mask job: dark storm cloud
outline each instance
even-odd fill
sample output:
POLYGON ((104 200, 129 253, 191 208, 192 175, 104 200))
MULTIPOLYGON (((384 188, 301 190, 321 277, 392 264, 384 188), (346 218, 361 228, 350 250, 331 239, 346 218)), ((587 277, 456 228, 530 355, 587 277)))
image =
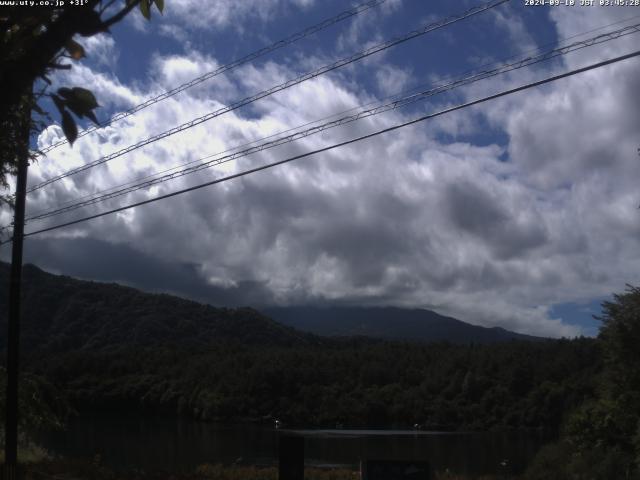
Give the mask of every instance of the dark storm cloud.
MULTIPOLYGON (((77 226, 73 232, 78 238, 29 239, 29 260, 51 270, 84 278, 124 282, 147 290, 172 292, 220 305, 302 304, 436 306, 459 318, 541 335, 574 335, 578 330, 552 317, 545 306, 561 301, 602 293, 633 279, 637 254, 637 156, 638 74, 617 79, 604 69, 587 80, 577 79, 487 105, 475 115, 441 118, 441 123, 422 124, 186 195, 77 226), (489 125, 501 135, 481 137, 505 145, 487 144, 467 136, 487 126, 475 119, 492 112, 489 125), (632 199, 633 213, 626 208, 632 199)), ((311 81, 259 102, 249 115, 239 110, 210 125, 202 125, 111 164, 79 182, 61 182, 29 202, 32 209, 48 208, 70 197, 83 195, 286 129, 373 100, 345 76, 333 75, 311 81)), ((120 139, 104 137, 104 148, 89 136, 79 140, 74 149, 32 167, 34 178, 44 178, 192 118, 218 108, 229 92, 212 84, 206 95, 185 93, 131 118, 120 139)), ((141 200, 307 151, 408 120, 407 112, 396 111, 257 154, 230 164, 120 199, 124 203, 141 200)), ((195 53, 188 56, 157 57, 149 81, 166 85, 217 65, 214 59, 195 53)), ((265 88, 295 74, 284 65, 269 64, 241 70, 229 83, 265 88)), ((112 85, 112 90, 144 95, 129 86, 112 85)))
POLYGON ((223 288, 208 284, 197 265, 193 264, 181 264, 146 254, 128 245, 111 243, 91 238, 59 238, 55 239, 27 239, 25 245, 25 263, 32 263, 47 271, 104 282, 116 282, 126 284, 146 291, 171 293, 215 305, 226 306, 242 306, 268 303, 272 302, 272 296, 260 283, 253 281, 239 281, 235 287, 223 288))
POLYGON ((447 207, 452 222, 462 230, 484 241, 496 254, 500 259, 508 259, 525 253, 530 250, 545 244, 548 238, 544 227, 526 218, 518 218, 519 212, 510 212, 502 200, 470 182, 461 182, 449 184, 444 193, 444 203, 447 207))

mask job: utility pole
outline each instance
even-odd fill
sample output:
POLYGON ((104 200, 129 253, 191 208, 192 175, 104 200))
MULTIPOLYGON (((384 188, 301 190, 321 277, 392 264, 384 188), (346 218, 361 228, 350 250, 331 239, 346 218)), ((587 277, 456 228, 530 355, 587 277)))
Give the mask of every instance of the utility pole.
POLYGON ((19 361, 19 342, 21 307, 21 294, 23 249, 26 190, 29 155, 29 144, 31 121, 31 96, 24 106, 22 142, 18 157, 12 248, 12 254, 9 293, 8 329, 7 338, 7 370, 5 436, 5 464, 3 480, 16 480, 19 474, 17 461, 18 439, 18 383, 19 361))

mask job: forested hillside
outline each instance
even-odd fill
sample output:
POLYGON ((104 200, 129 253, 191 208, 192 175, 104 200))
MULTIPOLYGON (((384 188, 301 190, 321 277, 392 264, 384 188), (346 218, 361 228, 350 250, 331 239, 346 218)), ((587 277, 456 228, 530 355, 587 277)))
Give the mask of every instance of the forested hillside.
MULTIPOLYGON (((538 342, 512 341, 490 345, 417 344, 360 338, 330 339, 302 333, 277 323, 250 309, 219 309, 166 295, 154 295, 113 284, 100 284, 47 274, 30 265, 25 268, 25 303, 23 325, 23 366, 57 386, 78 410, 117 410, 191 416, 206 420, 269 421, 275 417, 291 426, 376 425, 380 426, 421 424, 426 428, 466 429, 558 427, 568 412, 594 393, 594 376, 601 367, 598 343, 591 339, 563 340, 538 342)), ((1 288, 6 288, 6 266, 2 266, 1 288)))
MULTIPOLYGON (((24 280, 21 337, 21 345, 26 354, 33 350, 50 353, 74 350, 91 351, 114 347, 171 345, 191 346, 208 345, 214 342, 237 341, 246 345, 299 345, 313 340, 312 336, 303 334, 272 320, 249 308, 239 309, 216 308, 166 294, 151 294, 120 285, 83 281, 64 276, 51 275, 32 265, 25 265, 23 274, 24 280)), ((0 291, 7 292, 9 266, 0 262, 0 291)), ((1 335, 6 331, 7 298, 0 295, 1 335)))
POLYGON ((78 409, 136 410, 167 414, 183 414, 207 420, 248 420, 259 421, 277 418, 292 426, 332 426, 338 423, 350 426, 378 426, 423 424, 425 428, 470 429, 483 430, 498 427, 556 428, 567 412, 593 393, 592 378, 598 367, 596 346, 592 340, 560 341, 541 344, 514 343, 488 347, 456 346, 443 344, 424 346, 396 343, 375 343, 359 340, 304 347, 246 346, 239 343, 189 349, 168 347, 112 348, 101 351, 76 350, 30 363, 39 373, 53 380, 69 394, 78 409))

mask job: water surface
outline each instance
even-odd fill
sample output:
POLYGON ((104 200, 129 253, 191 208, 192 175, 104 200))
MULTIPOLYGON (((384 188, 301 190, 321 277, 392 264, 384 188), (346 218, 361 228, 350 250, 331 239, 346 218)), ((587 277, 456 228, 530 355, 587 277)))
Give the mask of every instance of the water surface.
POLYGON ((72 419, 65 431, 41 434, 40 441, 52 453, 70 457, 94 458, 98 454, 103 463, 117 470, 136 469, 173 472, 192 471, 199 465, 205 463, 233 463, 271 465, 277 463, 278 436, 291 433, 305 436, 305 456, 307 465, 334 465, 357 466, 361 459, 416 460, 428 460, 434 469, 474 475, 505 472, 505 467, 499 465, 506 460, 509 473, 519 473, 533 457, 545 439, 540 435, 529 433, 451 433, 404 430, 278 430, 270 427, 246 425, 224 425, 200 422, 195 420, 128 416, 130 417, 89 416, 72 419))

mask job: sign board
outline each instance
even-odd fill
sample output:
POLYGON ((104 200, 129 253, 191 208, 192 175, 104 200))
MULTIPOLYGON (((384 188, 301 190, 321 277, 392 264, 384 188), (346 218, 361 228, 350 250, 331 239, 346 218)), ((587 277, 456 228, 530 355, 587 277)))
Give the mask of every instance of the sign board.
POLYGON ((279 437, 279 480, 304 480, 304 455, 305 440, 302 436, 298 436, 281 434, 279 437))
POLYGON ((431 480, 429 463, 424 461, 395 461, 373 460, 362 461, 361 467, 362 475, 362 480, 431 480))

